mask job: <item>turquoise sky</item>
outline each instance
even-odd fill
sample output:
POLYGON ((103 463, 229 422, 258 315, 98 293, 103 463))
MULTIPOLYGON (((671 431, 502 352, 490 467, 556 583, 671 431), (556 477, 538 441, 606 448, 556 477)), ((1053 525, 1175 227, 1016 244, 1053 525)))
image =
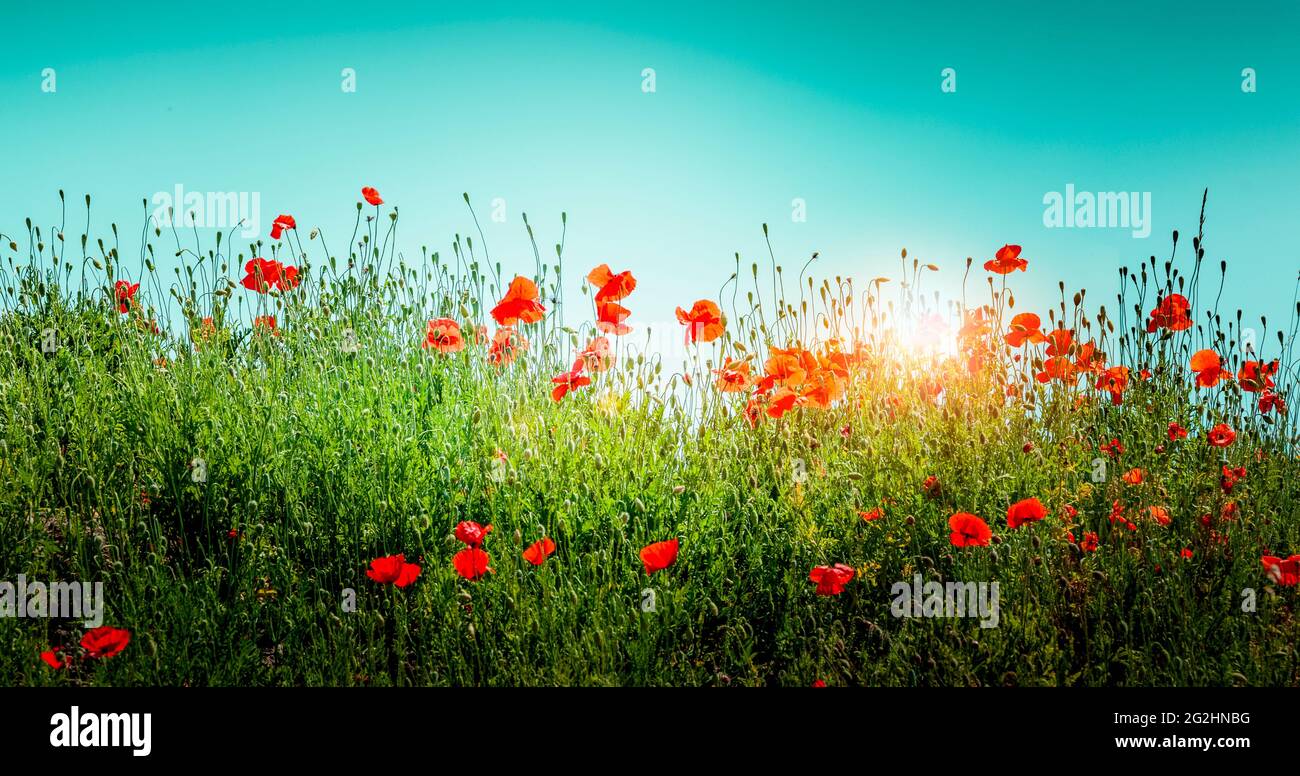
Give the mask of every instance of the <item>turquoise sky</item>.
POLYGON ((1300 69, 1295 52, 1300 13, 1296 4, 1226 4, 1217 12, 1188 3, 1088 4, 1003 3, 993 12, 971 3, 562 3, 553 7, 504 1, 485 4, 170 4, 21 6, 7 8, 0 57, 0 232, 21 234, 24 216, 49 225, 58 217, 57 189, 95 196, 98 233, 117 220, 130 246, 141 225, 140 199, 183 185, 189 191, 259 191, 263 235, 278 212, 293 213, 302 227, 323 226, 340 250, 361 185, 375 185, 403 214, 401 246, 410 257, 423 245, 447 252, 453 234, 473 231, 459 194, 475 199, 493 257, 522 272, 533 266, 519 212, 527 212, 545 246, 556 242, 561 210, 569 213, 568 264, 572 280, 600 261, 637 272, 633 321, 666 321, 673 306, 716 294, 740 251, 746 262, 765 258, 760 224, 769 222, 779 259, 792 268, 818 250, 821 275, 898 276, 898 251, 939 264, 954 289, 967 255, 983 261, 1005 242, 1022 243, 1032 271, 1015 279, 1021 310, 1052 299, 1057 279, 1089 288, 1091 300, 1113 304, 1119 264, 1168 253, 1171 229, 1194 234, 1202 188, 1210 187, 1206 253, 1230 263, 1225 305, 1288 319, 1300 257, 1295 231, 1300 173, 1300 69), (1151 192, 1151 237, 1136 240, 1128 229, 1045 229, 1043 196, 1073 183, 1077 190, 1151 192), (488 220, 489 202, 506 200, 507 223, 488 220), (42 69, 57 72, 57 93, 42 93, 42 69), (943 68, 956 70, 956 93, 940 91, 943 68), (356 69, 357 92, 343 93, 340 72, 356 69), (1241 91, 1246 66, 1257 72, 1257 93, 1241 91), (807 222, 790 220, 794 198, 806 201, 807 222), (656 70, 656 92, 643 94, 641 72, 656 70))

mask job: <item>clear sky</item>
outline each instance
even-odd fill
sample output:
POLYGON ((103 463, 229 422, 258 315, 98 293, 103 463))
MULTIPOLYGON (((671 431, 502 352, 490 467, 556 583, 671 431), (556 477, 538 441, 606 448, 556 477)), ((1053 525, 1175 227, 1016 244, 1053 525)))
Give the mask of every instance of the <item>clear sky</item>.
POLYGON ((424 245, 447 253, 453 235, 474 230, 459 195, 467 191, 478 206, 492 257, 523 273, 533 266, 519 214, 527 211, 544 247, 558 240, 560 211, 569 215, 567 266, 571 280, 599 262, 634 270, 642 284, 630 302, 637 320, 667 321, 673 306, 716 294, 740 252, 746 263, 766 257, 760 225, 769 222, 778 259, 795 268, 815 250, 821 275, 898 276, 898 250, 939 265, 954 288, 967 256, 988 259, 1002 243, 1022 243, 1032 271, 1015 279, 1022 310, 1053 299, 1058 278, 1112 304, 1120 263, 1168 254, 1170 230, 1194 233, 1202 189, 1208 186, 1207 258, 1231 263, 1225 304, 1286 319, 1300 262, 1296 231, 1300 183, 1300 5, 1158 2, 1101 4, 1001 3, 992 11, 973 3, 518 3, 490 3, 253 3, 8 4, 0 63, 0 232, 21 235, 25 215, 47 225, 58 221, 57 189, 94 195, 98 235, 117 220, 130 247, 142 223, 141 200, 163 190, 259 192, 262 234, 281 211, 326 230, 341 251, 361 185, 374 185, 403 212, 401 247, 411 257, 424 245), (1043 197, 1068 185, 1087 192, 1150 192, 1150 237, 1137 239, 1128 228, 1045 228, 1043 197), (505 199, 506 223, 487 218, 494 198, 505 199), (1242 92, 1243 69, 1256 70, 1256 92, 1242 92), (356 92, 341 89, 343 68, 356 71, 356 92), (56 71, 57 92, 42 91, 45 67, 56 71), (806 222, 791 221, 795 198, 806 202, 806 222), (945 67, 956 73, 956 92, 942 91, 945 67), (655 92, 643 92, 643 69, 655 70, 655 92))

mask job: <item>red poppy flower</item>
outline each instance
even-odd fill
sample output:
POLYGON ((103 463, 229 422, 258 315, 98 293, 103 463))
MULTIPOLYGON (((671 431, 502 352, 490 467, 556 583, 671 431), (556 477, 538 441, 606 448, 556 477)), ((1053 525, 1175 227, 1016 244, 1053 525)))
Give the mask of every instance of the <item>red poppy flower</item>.
POLYGON ((378 206, 382 205, 384 201, 375 187, 362 187, 361 191, 362 195, 366 202, 373 206, 378 206))
POLYGON ((533 280, 517 275, 511 282, 503 299, 491 310, 491 314, 500 326, 511 326, 518 322, 527 324, 541 321, 547 309, 538 302, 539 292, 533 280))
POLYGON ((54 650, 50 650, 40 653, 40 659, 52 668, 57 669, 65 668, 69 665, 68 661, 60 659, 54 650))
POLYGON ((468 547, 453 555, 453 565, 458 574, 464 578, 471 581, 478 579, 493 571, 489 566, 490 555, 478 547, 468 547))
POLYGON ((597 329, 607 334, 622 336, 632 331, 632 327, 623 323, 631 314, 630 310, 615 302, 597 302, 597 318, 596 325, 597 329))
POLYGON ((992 532, 988 525, 979 517, 970 513, 958 512, 950 517, 949 526, 952 531, 950 538, 951 544, 956 547, 979 546, 986 546, 991 542, 992 532))
POLYGON ((546 537, 534 543, 523 552, 523 557, 526 561, 535 566, 543 565, 547 557, 554 553, 556 548, 555 542, 550 537, 546 537))
POLYGON ((1168 437, 1171 442, 1176 441, 1187 437, 1188 433, 1187 429, 1186 429, 1176 422, 1169 422, 1167 432, 1168 437))
POLYGON ((245 266, 246 277, 240 282, 244 287, 262 293, 267 293, 272 288, 284 291, 297 287, 299 283, 297 267, 285 266, 280 262, 275 260, 269 260, 259 257, 255 257, 247 262, 245 266))
POLYGON ((822 688, 826 687, 826 683, 822 680, 818 679, 812 683, 811 687, 816 688, 822 688))
POLYGON ((717 304, 710 300, 698 300, 694 304, 689 313, 680 307, 676 308, 676 317, 680 324, 687 326, 686 339, 687 343, 710 342, 721 336, 725 329, 725 321, 717 304))
POLYGON ((1268 576, 1274 583, 1286 586, 1294 586, 1300 583, 1300 555, 1293 555, 1285 559, 1269 555, 1261 556, 1261 562, 1265 569, 1268 576))
POLYGON ((1027 260, 1019 258, 1022 248, 1018 245, 1005 245, 997 251, 995 258, 986 262, 983 268, 993 273, 1005 275, 1017 270, 1026 271, 1027 265, 1027 260))
POLYGON ((578 358, 571 369, 552 378, 552 381, 555 385, 551 394, 553 400, 557 402, 561 401, 565 395, 571 391, 591 383, 591 379, 582 373, 585 366, 584 359, 578 358))
POLYGON ((728 356, 721 368, 712 371, 717 377, 716 385, 721 392, 739 392, 747 388, 751 380, 749 360, 734 361, 728 356))
POLYGON ((579 356, 591 372, 602 372, 607 370, 615 363, 609 340, 604 337, 595 337, 589 341, 585 349, 580 352, 579 356))
POLYGON ((1230 492, 1240 480, 1245 478, 1247 471, 1244 466, 1232 468, 1224 464, 1221 468, 1221 487, 1226 492, 1230 492))
POLYGON ((1104 390, 1110 393, 1113 404, 1118 405, 1122 403, 1123 394, 1127 387, 1130 371, 1127 366, 1115 366, 1104 371, 1099 377, 1095 385, 1096 389, 1104 390))
POLYGON ((1168 297, 1164 298, 1150 314, 1146 330, 1150 333, 1162 328, 1171 331, 1181 331, 1191 327, 1193 322, 1189 314, 1191 309, 1190 304, 1186 298, 1179 294, 1172 294, 1168 297))
POLYGON ((1259 409, 1261 413, 1266 414, 1273 410, 1284 416, 1287 412, 1287 407, 1286 403, 1281 396, 1270 390, 1265 390, 1260 396, 1258 403, 1259 409))
POLYGON ((403 554, 374 558, 365 574, 371 579, 381 584, 393 584, 399 588, 403 588, 413 583, 420 576, 421 569, 419 565, 406 562, 403 554))
POLYGON ((1210 430, 1207 436, 1207 440, 1210 445, 1216 447, 1226 447, 1232 444, 1236 437, 1235 431, 1225 423, 1219 423, 1210 430))
POLYGON ((598 289, 595 295, 595 302, 616 302, 627 297, 636 288, 637 282, 630 271, 624 271, 616 274, 612 272, 608 264, 602 264, 591 271, 587 276, 587 280, 598 289))
POLYGON ((1080 548, 1085 552, 1092 552, 1096 551, 1099 545, 1099 535, 1095 532, 1088 532, 1084 534, 1083 540, 1080 545, 1080 548))
POLYGON ((118 280, 115 284, 115 294, 119 312, 124 314, 128 312, 131 303, 139 289, 139 283, 132 284, 124 280, 118 280))
POLYGON ((1016 502, 1009 507, 1007 513, 1007 523, 1010 528, 1015 529, 1027 522, 1034 522, 1042 520, 1048 515, 1044 506, 1037 498, 1033 497, 1016 502))
POLYGON ((1147 508, 1149 514, 1156 522, 1162 526, 1166 526, 1170 524, 1172 519, 1171 515, 1168 509, 1162 506, 1151 506, 1147 508))
POLYGON ((1110 442, 1099 445, 1099 451, 1106 453, 1113 458, 1117 458, 1122 455, 1125 449, 1118 439, 1112 439, 1110 442))
POLYGON ((1126 483, 1130 485, 1139 485, 1144 481, 1145 475, 1145 470, 1138 468, 1134 468, 1124 474, 1121 479, 1126 483))
POLYGON ((1191 370, 1196 373, 1196 383, 1198 387, 1213 387, 1222 379, 1232 377, 1231 373, 1223 369, 1221 357, 1214 350, 1204 349, 1196 352, 1191 358, 1190 365, 1191 370))
POLYGON ((481 546, 486 537, 494 528, 491 524, 484 527, 474 521, 461 521, 455 528, 454 532, 455 538, 470 547, 477 547, 481 546))
POLYGON ((1183 559, 1189 559, 1193 557, 1193 553, 1192 549, 1188 548, 1183 548, 1180 554, 1183 559))
POLYGON ((1238 383, 1243 391, 1252 392, 1265 392, 1275 387, 1273 377, 1277 374, 1279 367, 1279 360, 1275 359, 1267 364, 1257 361, 1243 361, 1238 373, 1238 383))
POLYGON ((440 318, 428 321, 425 340, 422 344, 422 348, 427 349, 432 348, 443 354, 455 353, 463 349, 465 345, 459 324, 455 320, 448 318, 440 318))
POLYGON ((1043 342, 1047 339, 1040 329, 1041 325, 1040 317, 1032 313, 1022 313, 1013 317, 1008 332, 1005 336, 1005 341, 1013 347, 1020 347, 1027 342, 1034 344, 1043 342))
POLYGON ((847 583, 853 579, 855 572, 853 568, 844 564, 837 563, 832 566, 819 566, 812 569, 809 575, 809 580, 817 585, 816 594, 823 596, 838 595, 842 593, 847 583))
POLYGON ((644 566, 647 576, 656 572, 667 568, 673 564, 677 558, 679 547, 679 540, 675 538, 670 540, 650 544, 643 548, 639 554, 644 566))
POLYGON ((869 522, 879 519, 884 515, 882 507, 878 506, 868 511, 858 511, 858 515, 865 521, 869 522))
POLYGON ((501 327, 492 336, 487 359, 489 363, 499 367, 507 366, 521 353, 527 349, 528 345, 527 340, 512 327, 501 327))
POLYGON ((123 651, 130 642, 131 635, 129 630, 105 625, 97 627, 85 633, 80 642, 81 646, 86 650, 88 657, 97 658, 107 658, 112 657, 123 651))
POLYGON ((274 220, 270 234, 271 238, 277 240, 281 239, 283 231, 289 229, 296 229, 296 221, 291 215, 281 214, 274 220))
POLYGON ((769 400, 767 404, 766 411, 768 415, 774 418, 779 419, 787 412, 794 408, 799 402, 800 396, 788 387, 781 387, 769 400))
POLYGON ((275 316, 271 315, 262 315, 254 318, 253 323, 254 331, 263 330, 267 331, 274 335, 278 336, 279 333, 275 316))

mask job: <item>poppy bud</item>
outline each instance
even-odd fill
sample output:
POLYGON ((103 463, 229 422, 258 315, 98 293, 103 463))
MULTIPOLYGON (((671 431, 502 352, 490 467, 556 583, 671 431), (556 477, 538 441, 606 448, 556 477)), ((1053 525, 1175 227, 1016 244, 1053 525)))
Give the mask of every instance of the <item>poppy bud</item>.
POLYGON ((909 526, 915 525, 915 518, 911 516, 908 516, 904 522, 909 526))

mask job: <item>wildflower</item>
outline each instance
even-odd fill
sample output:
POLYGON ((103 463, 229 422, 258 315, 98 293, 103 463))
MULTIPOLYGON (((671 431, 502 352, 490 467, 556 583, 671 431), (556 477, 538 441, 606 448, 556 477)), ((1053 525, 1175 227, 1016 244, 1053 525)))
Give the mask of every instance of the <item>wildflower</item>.
POLYGON ((551 394, 553 400, 557 402, 561 401, 565 395, 571 391, 591 383, 591 379, 582 373, 585 363, 582 358, 578 358, 574 363, 571 369, 554 377, 552 381, 555 385, 551 394))
POLYGON ((70 661, 65 660, 61 660, 55 650, 50 650, 40 653, 40 659, 52 668, 58 669, 69 667, 70 661))
POLYGON ((493 571, 489 566, 490 556, 480 548, 471 546, 456 553, 453 557, 453 565, 458 574, 465 579, 473 581, 478 579, 493 571))
POLYGON ((602 264, 590 272, 587 277, 588 282, 597 287, 595 298, 596 303, 609 302, 616 302, 627 297, 636 288, 637 282, 630 271, 624 271, 616 274, 612 272, 608 264, 602 264))
POLYGON ((271 238, 275 240, 280 240, 284 230, 296 229, 296 221, 292 215, 281 214, 274 220, 270 234, 271 238))
POLYGON ((1046 341, 1046 336, 1040 331, 1041 321, 1038 315, 1031 313, 1022 313, 1013 317, 1009 326, 1009 330, 1004 339, 1011 347, 1020 347, 1026 343, 1037 344, 1046 341))
POLYGON ((1246 476, 1248 470, 1243 466, 1234 468, 1230 467, 1225 464, 1221 468, 1222 473, 1221 478, 1221 486, 1225 493, 1230 492, 1237 483, 1246 476))
POLYGON ((1124 391, 1128 388, 1129 368, 1125 366, 1115 366, 1104 371, 1099 377, 1094 386, 1098 389, 1110 392, 1112 404, 1117 405, 1121 404, 1124 391))
POLYGON ((272 288, 283 291, 297 287, 300 282, 298 278, 299 271, 297 267, 284 265, 276 260, 269 260, 259 257, 254 257, 247 262, 245 266, 246 275, 241 282, 244 287, 262 294, 268 293, 272 288))
POLYGON ((844 589, 848 582, 853 579, 855 572, 853 568, 843 564, 837 563, 832 566, 819 566, 812 569, 809 575, 809 580, 817 585, 816 594, 823 596, 839 595, 844 589))
POLYGON ((490 523, 485 528, 476 522, 470 521, 461 521, 455 528, 454 532, 455 538, 470 547, 480 547, 487 535, 492 531, 493 527, 490 523))
POLYGON ((546 537, 534 543, 522 553, 524 559, 531 564, 535 566, 541 566, 549 556, 555 552, 556 546, 554 541, 550 537, 546 537))
POLYGON ((1170 524, 1171 520, 1171 515, 1167 508, 1160 506, 1151 506, 1147 508, 1149 516, 1162 526, 1166 526, 1170 524))
POLYGON ((271 315, 262 315, 254 318, 253 323, 253 328, 255 332, 264 331, 278 337, 279 333, 275 316, 271 315))
POLYGON ((588 369, 592 372, 602 372, 607 370, 615 363, 609 340, 605 337, 595 337, 589 341, 585 349, 580 352, 579 357, 585 362, 588 369))
POLYGON ((1194 324, 1190 316, 1190 304, 1186 298, 1179 294, 1172 294, 1168 297, 1164 298, 1150 314, 1146 332, 1150 333, 1160 329, 1165 329, 1169 331, 1181 331, 1189 328, 1194 324))
POLYGON ((366 202, 373 206, 378 206, 382 205, 384 201, 375 187, 362 187, 361 191, 362 195, 366 202))
POLYGON ((748 360, 734 361, 728 356, 721 368, 712 371, 718 378, 716 384, 719 390, 723 392, 736 392, 741 391, 748 387, 751 379, 750 371, 751 367, 748 360))
POLYGON ((1122 455, 1125 449, 1118 439, 1113 439, 1108 443, 1099 444, 1099 451, 1108 454, 1113 458, 1117 458, 1122 455))
POLYGON ((881 518, 884 514, 882 507, 878 506, 868 511, 858 511, 859 517, 865 521, 870 522, 881 518))
POLYGON ((679 540, 675 538, 670 540, 650 544, 643 548, 639 554, 644 566, 647 576, 673 565, 677 557, 679 548, 679 540))
POLYGON ((118 306, 119 312, 123 314, 127 313, 133 300, 139 289, 139 283, 132 284, 124 280, 118 280, 115 284, 115 295, 118 306))
POLYGON ((1300 583, 1300 555, 1292 555, 1285 559, 1269 555, 1261 556, 1261 562, 1270 580, 1277 584, 1285 586, 1294 586, 1300 583))
POLYGON ((1121 479, 1126 483, 1130 485, 1139 485, 1145 480, 1145 470, 1138 468, 1134 468, 1124 474, 1121 479))
POLYGON ((501 327, 493 334, 489 348, 487 359, 488 363, 498 367, 506 366, 513 362, 518 354, 526 350, 528 345, 527 340, 512 327, 501 327))
POLYGON ((1270 390, 1262 392, 1258 401, 1259 411, 1265 415, 1271 411, 1276 410, 1278 414, 1285 415, 1287 412, 1287 405, 1281 396, 1270 390))
POLYGON ((534 323, 542 319, 546 311, 545 307, 538 301, 539 293, 534 281, 522 276, 516 276, 511 282, 503 299, 491 310, 491 314, 500 326, 511 326, 518 322, 534 323))
POLYGON ((95 628, 85 633, 80 642, 81 646, 86 650, 87 657, 96 658, 111 658, 124 650, 131 640, 131 632, 126 629, 104 625, 95 628))
POLYGON ((427 349, 431 348, 443 354, 455 353, 463 349, 465 345, 459 324, 453 319, 444 317, 428 321, 426 333, 422 348, 427 349))
POLYGON ((597 317, 596 326, 600 331, 617 336, 622 336, 632 331, 632 327, 623 322, 632 314, 629 309, 615 302, 598 302, 597 307, 597 317))
POLYGON ((676 308, 676 315, 678 322, 687 327, 686 334, 687 343, 692 344, 701 341, 706 343, 715 340, 722 335, 725 329, 725 321, 717 304, 710 300, 699 300, 694 303, 689 313, 680 307, 676 308))
POLYGON ((956 547, 979 546, 987 546, 991 541, 992 533, 989 527, 982 519, 975 515, 958 511, 950 517, 949 526, 952 531, 950 538, 951 544, 956 547))
POLYGON ((1275 358, 1272 362, 1265 364, 1259 361, 1244 361, 1239 369, 1237 379, 1242 391, 1267 393, 1276 386, 1272 376, 1277 374, 1279 367, 1279 360, 1275 358))
POLYGON ((1027 260, 1019 258, 1022 250, 1021 246, 1007 244, 998 250, 994 259, 988 261, 983 265, 986 270, 998 274, 1005 275, 1017 270, 1026 271, 1027 265, 1027 260))
POLYGON ((411 584, 419 577, 421 570, 419 565, 405 562, 404 553, 390 556, 378 557, 372 560, 369 568, 366 572, 367 577, 380 584, 393 584, 397 587, 403 588, 411 584))
POLYGON ((1176 422, 1169 422, 1167 430, 1167 434, 1169 441, 1173 442, 1187 437, 1188 433, 1187 429, 1176 422))
POLYGON ((1223 448, 1232 444, 1236 437, 1235 431, 1225 423, 1219 423, 1210 430, 1207 436, 1207 441, 1211 446, 1223 448))
POLYGON ((1080 545, 1080 549, 1085 552, 1095 552, 1099 545, 1099 535, 1095 532, 1086 532, 1080 545))
POLYGON ((1205 349, 1196 352, 1191 358, 1190 367, 1196 374, 1196 383, 1198 387, 1213 387, 1222 379, 1231 377, 1231 373, 1222 368, 1222 358, 1212 350, 1205 349))
POLYGON ((1027 522, 1035 522, 1043 519, 1048 515, 1044 506, 1035 496, 1012 504, 1007 510, 1007 521, 1009 528, 1015 529, 1027 522))

